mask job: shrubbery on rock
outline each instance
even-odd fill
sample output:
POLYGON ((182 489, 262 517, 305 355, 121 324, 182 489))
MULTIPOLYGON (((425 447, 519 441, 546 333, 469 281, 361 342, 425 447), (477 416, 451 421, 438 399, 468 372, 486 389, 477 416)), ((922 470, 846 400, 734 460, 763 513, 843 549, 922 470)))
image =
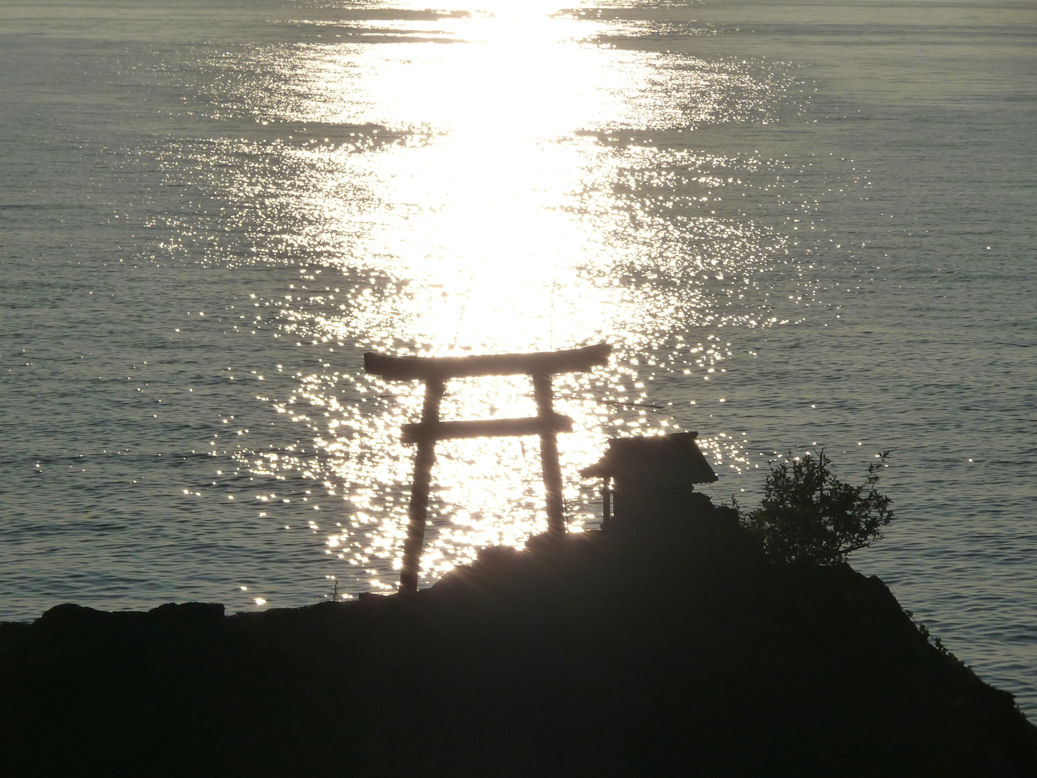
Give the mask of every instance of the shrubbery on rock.
POLYGON ((822 451, 773 463, 765 485, 765 491, 760 507, 750 511, 738 510, 742 523, 760 539, 768 555, 779 562, 830 565, 842 563, 850 552, 866 547, 881 537, 881 529, 891 521, 893 514, 889 507, 891 500, 877 490, 876 485, 889 452, 882 452, 869 468, 863 484, 853 485, 840 480, 831 473, 829 457, 822 451))

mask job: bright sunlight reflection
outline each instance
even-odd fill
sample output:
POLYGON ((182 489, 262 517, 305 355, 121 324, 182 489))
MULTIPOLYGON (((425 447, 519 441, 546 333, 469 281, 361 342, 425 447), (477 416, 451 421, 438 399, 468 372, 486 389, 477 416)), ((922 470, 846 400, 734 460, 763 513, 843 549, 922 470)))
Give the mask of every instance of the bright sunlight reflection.
MULTIPOLYGON (((579 482, 578 470, 599 458, 610 435, 668 432, 674 418, 646 410, 645 382, 657 368, 637 357, 666 342, 704 373, 726 356, 714 332, 728 299, 740 299, 752 288, 757 267, 777 250, 771 235, 731 224, 702 206, 711 191, 735 180, 723 170, 736 162, 694 153, 686 146, 615 142, 614 133, 657 132, 671 139, 687 120, 719 110, 713 103, 731 73, 669 67, 665 56, 600 44, 603 22, 556 13, 553 4, 501 4, 501 10, 425 11, 421 3, 366 19, 344 11, 341 20, 316 20, 327 43, 299 45, 284 62, 285 91, 258 90, 254 100, 257 117, 301 127, 316 140, 279 146, 280 163, 294 171, 288 192, 269 193, 267 203, 296 216, 301 229, 279 241, 297 241, 326 259, 276 304, 283 335, 334 351, 320 370, 298 374, 298 390, 288 398, 269 398, 274 407, 313 430, 314 457, 292 450, 242 452, 253 473, 318 481, 345 507, 309 523, 328 556, 350 566, 368 588, 394 589, 405 532, 414 450, 400 441, 401 426, 420 416, 422 384, 384 381, 363 375, 358 357, 363 350, 432 355, 548 350, 604 341, 617 347, 610 365, 588 373, 555 377, 556 410, 575 419, 575 431, 558 438, 569 524, 574 532, 597 519, 593 485, 579 482), (684 112, 674 113, 672 93, 692 95, 684 112)), ((438 444, 422 572, 426 584, 491 543, 517 545, 546 526, 538 442, 534 438, 455 441, 438 444)), ((528 378, 452 380, 441 413, 445 420, 527 416, 535 413, 528 378)), ((232 186, 240 198, 258 197, 244 178, 232 186)))

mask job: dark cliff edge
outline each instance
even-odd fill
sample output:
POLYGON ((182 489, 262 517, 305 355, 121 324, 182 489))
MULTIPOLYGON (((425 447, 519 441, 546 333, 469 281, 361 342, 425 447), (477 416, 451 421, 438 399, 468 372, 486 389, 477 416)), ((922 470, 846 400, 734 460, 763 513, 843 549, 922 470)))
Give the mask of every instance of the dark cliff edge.
POLYGON ((51 609, 32 624, 0 624, 0 763, 5 775, 401 775, 644 775, 1037 776, 1037 731, 1018 711, 1010 695, 986 685, 953 657, 930 645, 882 582, 845 568, 796 568, 771 565, 728 511, 706 509, 651 532, 574 534, 561 541, 535 537, 525 552, 488 548, 473 565, 457 569, 433 587, 412 596, 366 597, 359 601, 225 616, 221 604, 166 605, 147 612, 105 613, 67 604, 51 609))

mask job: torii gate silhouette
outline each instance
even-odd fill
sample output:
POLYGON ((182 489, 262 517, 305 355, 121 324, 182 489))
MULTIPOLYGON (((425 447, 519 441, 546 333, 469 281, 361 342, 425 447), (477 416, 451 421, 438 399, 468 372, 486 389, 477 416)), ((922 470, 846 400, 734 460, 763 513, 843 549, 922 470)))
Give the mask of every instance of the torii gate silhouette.
POLYGON ((539 435, 543 476, 545 486, 549 532, 557 537, 565 534, 561 477, 556 436, 558 432, 572 431, 573 419, 554 412, 551 379, 554 373, 584 372, 607 361, 612 346, 603 344, 561 351, 437 358, 392 356, 373 352, 364 353, 364 366, 368 373, 395 380, 425 380, 425 392, 421 422, 403 425, 403 442, 418 444, 409 510, 409 521, 400 580, 400 592, 416 592, 424 537, 435 443, 439 440, 475 437, 539 435), (449 378, 519 374, 531 375, 537 409, 536 417, 465 421, 440 421, 438 410, 449 378))

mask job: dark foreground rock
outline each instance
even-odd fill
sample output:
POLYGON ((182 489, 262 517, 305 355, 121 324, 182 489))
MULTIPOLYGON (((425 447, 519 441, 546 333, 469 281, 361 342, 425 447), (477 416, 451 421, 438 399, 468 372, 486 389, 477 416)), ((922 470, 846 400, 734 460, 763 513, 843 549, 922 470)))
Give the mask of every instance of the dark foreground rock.
POLYGON ((356 602, 224 617, 222 605, 169 605, 144 613, 105 613, 67 604, 50 610, 32 625, 0 624, 0 771, 5 775, 424 775, 1037 776, 1037 731, 1018 712, 1010 695, 985 685, 955 659, 931 646, 880 581, 843 568, 790 569, 772 566, 723 511, 707 511, 652 536, 576 535, 558 544, 539 537, 525 553, 493 548, 418 596, 369 597, 356 602))

